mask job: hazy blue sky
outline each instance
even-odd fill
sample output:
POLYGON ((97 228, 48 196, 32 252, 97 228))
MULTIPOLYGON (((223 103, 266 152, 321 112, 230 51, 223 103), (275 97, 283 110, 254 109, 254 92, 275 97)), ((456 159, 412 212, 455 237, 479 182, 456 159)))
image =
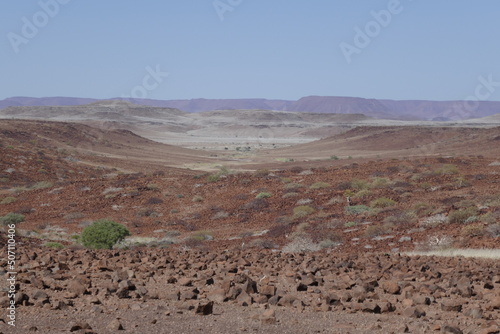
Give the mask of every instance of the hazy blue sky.
POLYGON ((353 96, 370 98, 447 100, 464 99, 479 92, 481 99, 500 100, 500 1, 496 0, 272 0, 108 0, 66 0, 16 1, 0 0, 0 99, 15 96, 69 96, 103 98, 131 95, 157 99, 219 98, 255 98, 296 99, 308 95, 353 96), (169 72, 153 75, 149 72, 169 72))

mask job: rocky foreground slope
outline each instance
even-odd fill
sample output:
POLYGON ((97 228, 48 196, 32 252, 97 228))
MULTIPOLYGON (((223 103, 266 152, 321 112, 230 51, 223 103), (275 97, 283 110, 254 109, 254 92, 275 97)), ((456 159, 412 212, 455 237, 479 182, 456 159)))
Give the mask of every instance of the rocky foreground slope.
MULTIPOLYGON (((412 257, 385 254, 348 255, 329 252, 288 254, 266 250, 258 252, 233 249, 217 251, 189 251, 162 249, 147 249, 96 251, 81 249, 49 250, 24 239, 20 243, 17 304, 17 333, 37 332, 42 333, 113 333, 121 330, 125 333, 234 333, 252 332, 273 333, 437 333, 498 333, 500 328, 500 261, 456 258, 412 257)), ((3 333, 12 333, 4 316, 0 328, 3 333)), ((6 308, 8 300, 3 291, 0 306, 6 308)), ((6 268, 3 259, 0 267, 6 268)))

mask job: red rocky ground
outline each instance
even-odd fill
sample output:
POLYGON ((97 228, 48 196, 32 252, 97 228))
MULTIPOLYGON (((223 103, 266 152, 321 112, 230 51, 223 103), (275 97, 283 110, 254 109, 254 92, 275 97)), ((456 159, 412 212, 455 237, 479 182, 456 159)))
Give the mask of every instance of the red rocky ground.
MULTIPOLYGON (((161 166, 169 157, 155 158, 162 147, 129 134, 113 132, 114 143, 105 142, 108 134, 80 126, 57 133, 57 124, 45 123, 44 131, 34 134, 37 128, 19 130, 3 123, 0 152, 0 216, 16 212, 24 215, 25 221, 17 225, 18 257, 18 332, 62 333, 67 332, 114 333, 121 327, 128 333, 258 332, 267 333, 426 333, 430 332, 469 333, 498 333, 500 292, 499 261, 495 260, 402 256, 400 252, 448 247, 475 248, 498 248, 500 213, 500 165, 494 156, 463 156, 426 158, 323 161, 319 163, 268 164, 269 169, 243 173, 224 169, 210 174, 161 166), (140 244, 109 251, 85 250, 71 239, 93 220, 109 218, 125 225, 140 244), (78 138, 86 143, 79 130, 93 138, 94 146, 69 144, 68 140, 78 138), (50 239, 66 245, 63 250, 53 250, 44 245, 50 239), (114 152, 132 146, 130 162, 114 152)), ((192 161, 208 158, 178 151, 175 156, 192 161)), ((1 307, 7 306, 6 280, 2 278, 1 307)), ((2 247, 1 269, 6 268, 6 247, 2 247)), ((13 329, 0 321, 0 331, 10 333, 13 329)))

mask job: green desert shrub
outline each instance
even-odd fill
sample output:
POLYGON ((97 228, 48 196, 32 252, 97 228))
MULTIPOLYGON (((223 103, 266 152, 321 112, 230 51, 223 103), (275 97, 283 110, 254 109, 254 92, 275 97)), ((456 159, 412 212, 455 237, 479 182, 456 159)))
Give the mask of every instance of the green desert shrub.
POLYGON ((393 200, 385 197, 381 197, 372 201, 370 204, 371 207, 376 208, 384 208, 392 206, 396 204, 396 201, 393 200))
POLYGON ((446 164, 441 167, 435 170, 434 173, 435 174, 448 175, 458 174, 459 172, 458 167, 452 164, 446 164))
POLYGON ((351 228, 358 225, 358 223, 353 221, 349 221, 351 222, 346 222, 344 225, 344 227, 349 228, 351 228))
POLYGON ((353 205, 355 206, 350 206, 346 207, 346 211, 348 214, 352 214, 354 215, 363 213, 367 212, 371 210, 371 208, 365 205, 353 205))
POLYGON ((388 225, 403 226, 410 226, 415 223, 416 223, 418 217, 417 216, 414 212, 410 211, 398 211, 394 212, 390 215, 384 218, 383 222, 388 225))
POLYGON ((301 188, 305 187, 304 186, 304 185, 299 183, 295 183, 291 182, 293 183, 288 183, 285 185, 285 189, 290 190, 301 188))
POLYGON ((25 218, 25 216, 21 214, 14 213, 10 213, 2 217, 0 217, 0 223, 6 225, 13 224, 17 224, 23 222, 25 218))
POLYGON ((364 198, 368 197, 372 195, 372 193, 371 191, 367 189, 363 189, 353 194, 351 197, 356 198, 364 198))
POLYGON ((44 189, 50 188, 53 187, 53 183, 49 181, 42 181, 33 185, 32 188, 33 190, 44 189))
POLYGON ((259 169, 254 172, 254 174, 255 176, 260 177, 267 177, 270 173, 271 172, 267 169, 259 169))
POLYGON ((220 177, 220 176, 216 174, 212 174, 207 177, 207 182, 211 182, 211 183, 219 181, 220 177))
POLYGON ((104 220, 98 220, 89 226, 84 229, 81 235, 80 240, 83 245, 88 248, 99 249, 110 249, 117 243, 125 238, 125 237, 130 235, 129 230, 124 226, 120 224, 110 220, 102 219, 104 220))
POLYGON ((457 210, 453 211, 449 214, 448 219, 450 223, 464 223, 469 219, 477 215, 477 208, 473 207, 469 207, 471 208, 457 210))
POLYGON ((391 226, 387 224, 383 224, 385 225, 372 225, 367 227, 364 233, 364 236, 370 238, 376 237, 381 235, 386 234, 391 232, 391 226))
POLYGON ((371 184, 371 187, 376 188, 383 188, 388 186, 389 184, 389 179, 381 177, 378 177, 374 178, 371 184))
POLYGON ((313 184, 310 187, 310 189, 318 189, 329 188, 330 186, 331 185, 325 182, 317 182, 313 184))
POLYGON ((473 224, 465 226, 461 229, 461 236, 464 237, 469 238, 483 235, 485 232, 485 226, 482 224, 473 224))
POLYGON ((259 193, 256 197, 258 199, 263 199, 272 197, 272 194, 268 192, 263 192, 259 193))
POLYGON ((298 206, 293 209, 294 217, 297 218, 305 217, 315 212, 314 208, 311 207, 306 205, 302 205, 298 206))
POLYGON ((197 231, 188 237, 187 239, 191 240, 200 241, 213 240, 213 237, 211 233, 207 231, 197 231))
POLYGON ((3 198, 0 202, 0 204, 8 204, 16 202, 18 200, 14 197, 5 197, 7 198, 3 198))
POLYGON ((435 207, 434 206, 427 203, 421 202, 414 204, 412 208, 415 213, 418 217, 422 217, 430 215, 434 211, 435 207))
POLYGON ((63 249, 64 247, 64 245, 60 243, 56 242, 48 242, 43 245, 46 247, 56 249, 63 249))
POLYGON ((367 181, 358 179, 352 179, 350 183, 350 187, 355 190, 359 190, 368 189, 370 185, 369 184, 367 181))

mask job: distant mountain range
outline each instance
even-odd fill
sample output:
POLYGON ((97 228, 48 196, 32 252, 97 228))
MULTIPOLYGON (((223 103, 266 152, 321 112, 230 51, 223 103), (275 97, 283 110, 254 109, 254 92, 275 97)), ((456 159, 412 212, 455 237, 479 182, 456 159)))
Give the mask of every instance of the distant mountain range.
MULTIPOLYGON (((436 101, 414 100, 383 100, 347 97, 309 96, 295 101, 289 100, 247 99, 206 99, 172 100, 134 99, 115 98, 119 100, 125 100, 137 104, 149 106, 175 108, 187 112, 201 112, 219 110, 253 110, 257 109, 264 110, 291 111, 321 113, 356 114, 363 114, 367 116, 382 119, 405 120, 420 120, 451 121, 485 117, 500 113, 500 101, 482 101, 476 104, 463 101, 436 101)), ((61 106, 82 105, 101 101, 97 99, 66 97, 46 97, 42 98, 22 97, 12 97, 0 101, 0 109, 12 106, 61 106)))

